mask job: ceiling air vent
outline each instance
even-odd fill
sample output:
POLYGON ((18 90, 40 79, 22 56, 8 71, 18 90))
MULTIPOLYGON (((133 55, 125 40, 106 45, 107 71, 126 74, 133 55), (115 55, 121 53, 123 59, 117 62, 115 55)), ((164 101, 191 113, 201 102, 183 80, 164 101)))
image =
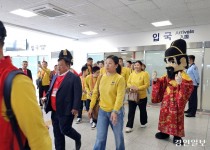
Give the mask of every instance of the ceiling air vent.
POLYGON ((51 4, 43 4, 45 5, 41 5, 36 7, 30 8, 30 12, 31 11, 39 15, 40 15, 52 18, 57 17, 68 15, 72 15, 74 13, 65 10, 56 6, 55 6, 51 4))

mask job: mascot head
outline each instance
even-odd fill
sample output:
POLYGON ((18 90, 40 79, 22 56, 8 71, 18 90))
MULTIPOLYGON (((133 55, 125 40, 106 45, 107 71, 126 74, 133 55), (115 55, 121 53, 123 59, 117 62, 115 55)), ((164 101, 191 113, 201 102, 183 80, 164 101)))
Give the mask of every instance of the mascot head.
POLYGON ((188 66, 188 58, 186 52, 187 48, 186 43, 186 41, 182 39, 179 39, 172 42, 170 47, 165 51, 165 58, 164 60, 166 63, 167 74, 170 79, 174 79, 176 74, 180 71, 181 71, 187 68, 188 66))

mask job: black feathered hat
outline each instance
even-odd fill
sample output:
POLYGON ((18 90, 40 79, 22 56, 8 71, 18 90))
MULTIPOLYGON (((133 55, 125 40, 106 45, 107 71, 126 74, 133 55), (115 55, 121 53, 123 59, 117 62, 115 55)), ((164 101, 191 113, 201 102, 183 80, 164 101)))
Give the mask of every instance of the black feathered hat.
POLYGON ((59 54, 59 60, 62 59, 64 59, 70 63, 71 63, 73 58, 70 52, 70 50, 69 52, 66 48, 65 50, 61 50, 61 52, 59 54))
POLYGON ((3 23, 0 21, 0 41, 4 41, 4 40, 6 36, 6 30, 3 23))
POLYGON ((165 58, 170 57, 184 56, 188 55, 186 53, 186 47, 187 49, 186 42, 186 41, 182 39, 177 39, 179 40, 176 40, 172 42, 170 47, 165 51, 165 58))

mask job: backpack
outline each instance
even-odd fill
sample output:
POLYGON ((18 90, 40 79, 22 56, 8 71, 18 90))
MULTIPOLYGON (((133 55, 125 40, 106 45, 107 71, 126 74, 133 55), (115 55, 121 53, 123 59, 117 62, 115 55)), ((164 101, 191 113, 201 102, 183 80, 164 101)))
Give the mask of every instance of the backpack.
POLYGON ((16 136, 19 146, 20 150, 30 150, 29 145, 28 147, 28 143, 26 140, 26 144, 24 147, 22 141, 20 134, 19 127, 16 119, 11 106, 11 88, 13 79, 17 74, 21 74, 25 75, 24 74, 22 71, 18 70, 13 70, 15 71, 10 72, 6 79, 4 83, 4 88, 3 93, 5 102, 6 110, 7 117, 9 118, 12 128, 12 129, 16 136))

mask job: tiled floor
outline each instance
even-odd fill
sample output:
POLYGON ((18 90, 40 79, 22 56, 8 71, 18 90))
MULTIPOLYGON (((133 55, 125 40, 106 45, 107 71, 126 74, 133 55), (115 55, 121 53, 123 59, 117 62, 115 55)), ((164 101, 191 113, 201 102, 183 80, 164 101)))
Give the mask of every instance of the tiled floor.
MULTIPOLYGON (((126 150, 210 150, 210 114, 201 113, 197 113, 196 118, 189 118, 185 117, 185 137, 183 138, 186 142, 190 143, 180 147, 173 144, 172 141, 172 135, 169 140, 159 140, 155 138, 155 133, 159 130, 157 130, 159 114, 159 106, 148 105, 147 109, 148 115, 148 126, 145 128, 140 128, 139 115, 139 111, 137 108, 134 125, 133 132, 129 133, 124 133, 124 137, 126 150), (196 142, 191 142, 191 140, 199 140, 196 142), (200 145, 205 141, 204 147, 200 145)), ((82 135, 82 145, 81 150, 92 150, 95 142, 96 134, 96 129, 94 130, 91 129, 91 125, 89 124, 89 120, 86 111, 83 115, 83 120, 81 124, 75 124, 76 118, 72 126, 82 135)), ((115 143, 113 133, 110 127, 108 133, 106 150, 115 150, 115 143)), ((75 144, 73 140, 67 137, 66 138, 66 150, 73 150, 75 144)), ((127 120, 127 104, 125 104, 125 110, 124 127, 127 120)), ((46 121, 50 124, 50 113, 44 116, 46 121)), ((50 125, 50 134, 53 141, 53 135, 52 126, 50 125)), ((54 148, 54 141, 53 146, 54 148)))

